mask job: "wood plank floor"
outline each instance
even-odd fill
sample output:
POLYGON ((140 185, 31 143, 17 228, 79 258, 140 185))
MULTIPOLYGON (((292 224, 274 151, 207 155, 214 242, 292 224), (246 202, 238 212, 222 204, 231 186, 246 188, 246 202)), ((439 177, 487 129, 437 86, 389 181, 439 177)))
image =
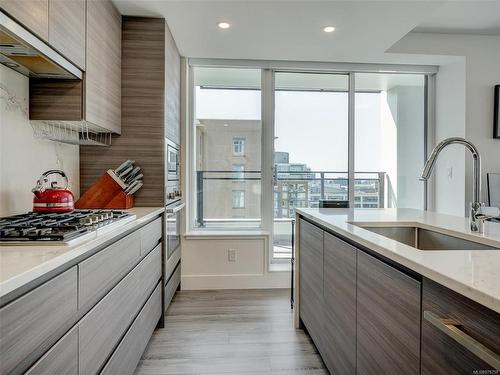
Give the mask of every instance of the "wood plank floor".
POLYGON ((182 291, 177 293, 166 315, 166 328, 156 330, 136 370, 136 375, 165 374, 223 374, 266 375, 270 374, 291 375, 308 374, 315 375, 328 373, 317 351, 307 334, 293 328, 293 315, 290 309, 289 298, 289 290, 219 290, 217 291, 182 291))

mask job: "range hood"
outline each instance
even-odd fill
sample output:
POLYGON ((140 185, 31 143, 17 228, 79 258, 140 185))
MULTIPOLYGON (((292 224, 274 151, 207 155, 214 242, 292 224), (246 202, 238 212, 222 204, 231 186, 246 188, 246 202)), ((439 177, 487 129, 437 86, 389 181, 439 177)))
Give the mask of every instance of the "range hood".
POLYGON ((82 79, 83 74, 81 70, 39 38, 30 32, 2 11, 0 11, 0 63, 13 69, 31 78, 82 79))

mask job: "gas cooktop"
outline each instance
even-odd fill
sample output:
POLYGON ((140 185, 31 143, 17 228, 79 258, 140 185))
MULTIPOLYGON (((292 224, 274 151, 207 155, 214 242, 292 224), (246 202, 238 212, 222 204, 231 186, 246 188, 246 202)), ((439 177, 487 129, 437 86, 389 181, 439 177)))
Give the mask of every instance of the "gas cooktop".
POLYGON ((0 218, 0 243, 4 243, 12 244, 16 243, 29 244, 38 244, 41 242, 68 243, 87 234, 96 233, 104 227, 114 227, 114 224, 129 222, 136 217, 124 211, 114 210, 88 209, 86 210, 75 210, 69 213, 37 213, 31 212, 13 216, 0 218))

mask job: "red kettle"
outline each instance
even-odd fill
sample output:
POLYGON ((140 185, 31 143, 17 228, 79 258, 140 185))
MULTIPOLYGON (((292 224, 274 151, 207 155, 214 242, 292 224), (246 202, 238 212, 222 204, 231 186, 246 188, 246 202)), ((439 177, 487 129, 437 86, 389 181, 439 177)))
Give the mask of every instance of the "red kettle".
POLYGON ((74 211, 74 198, 73 193, 68 189, 68 179, 64 171, 58 170, 50 170, 43 173, 37 182, 36 186, 32 190, 35 196, 33 200, 33 212, 48 213, 62 213, 74 211), (45 184, 49 181, 48 176, 53 174, 60 174, 65 180, 65 187, 58 187, 55 181, 51 183, 50 188, 46 188, 45 184))

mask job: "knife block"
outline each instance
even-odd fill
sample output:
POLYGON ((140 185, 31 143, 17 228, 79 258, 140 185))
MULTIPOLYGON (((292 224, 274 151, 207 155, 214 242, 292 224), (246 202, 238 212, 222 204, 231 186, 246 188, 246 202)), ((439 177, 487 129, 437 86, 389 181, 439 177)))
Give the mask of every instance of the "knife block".
POLYGON ((124 186, 122 186, 113 178, 114 172, 110 170, 105 174, 85 192, 75 204, 75 208, 82 209, 95 209, 99 208, 114 209, 129 209, 134 207, 134 196, 127 194, 123 191, 124 186))

